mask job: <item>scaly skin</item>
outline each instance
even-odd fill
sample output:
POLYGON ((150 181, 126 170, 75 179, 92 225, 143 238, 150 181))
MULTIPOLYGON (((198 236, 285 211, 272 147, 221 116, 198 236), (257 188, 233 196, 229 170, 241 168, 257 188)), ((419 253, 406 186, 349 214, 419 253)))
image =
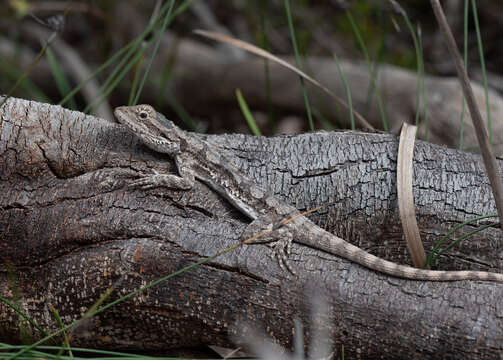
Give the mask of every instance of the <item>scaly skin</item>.
MULTIPOLYGON (((184 190, 191 189, 197 178, 229 201, 252 221, 242 236, 247 238, 299 214, 295 208, 283 202, 268 191, 258 186, 233 165, 225 156, 211 144, 190 133, 183 131, 147 104, 129 107, 119 107, 115 109, 115 115, 120 123, 124 125, 144 142, 149 147, 158 152, 165 153, 175 160, 180 175, 157 173, 143 176, 131 185, 146 189, 162 186, 184 190)), ((438 271, 418 269, 393 263, 377 257, 322 229, 302 215, 283 226, 276 226, 271 235, 256 242, 275 242, 276 254, 281 264, 290 268, 287 261, 292 241, 315 248, 357 263, 370 269, 397 277, 416 280, 438 281, 481 280, 503 282, 503 274, 477 271, 438 271)))

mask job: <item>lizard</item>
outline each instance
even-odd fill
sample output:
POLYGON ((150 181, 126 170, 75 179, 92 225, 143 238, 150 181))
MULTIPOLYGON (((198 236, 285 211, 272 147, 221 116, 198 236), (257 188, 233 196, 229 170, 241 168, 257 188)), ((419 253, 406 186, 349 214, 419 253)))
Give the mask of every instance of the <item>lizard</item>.
POLYGON ((311 247, 356 263, 372 270, 399 278, 414 280, 437 281, 480 280, 503 282, 503 274, 479 271, 449 271, 421 269, 394 263, 375 256, 335 235, 319 227, 299 212, 296 208, 283 201, 266 189, 262 188, 244 174, 230 161, 229 156, 214 145, 195 135, 181 129, 149 105, 119 106, 114 111, 117 120, 136 136, 148 147, 156 152, 163 153, 174 160, 178 174, 157 173, 154 169, 152 174, 142 174, 130 185, 146 190, 157 187, 164 187, 182 190, 191 190, 197 179, 225 198, 251 221, 241 236, 244 240, 250 236, 268 229, 274 230, 256 243, 271 243, 282 268, 286 267, 293 272, 288 262, 292 242, 311 247), (295 219, 285 224, 284 219, 295 219))

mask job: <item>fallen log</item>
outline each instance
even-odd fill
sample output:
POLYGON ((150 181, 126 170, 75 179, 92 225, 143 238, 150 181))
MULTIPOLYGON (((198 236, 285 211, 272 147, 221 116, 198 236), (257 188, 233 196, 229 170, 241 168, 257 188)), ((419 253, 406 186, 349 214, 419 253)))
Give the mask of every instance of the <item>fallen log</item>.
MULTIPOLYGON (((0 110, 0 234, 0 295, 17 305, 40 326, 50 332, 59 329, 47 306, 53 304, 66 324, 78 318, 114 283, 117 290, 110 298, 115 299, 161 277, 237 243, 248 220, 202 183, 187 192, 158 189, 143 191, 126 187, 131 178, 144 170, 175 171, 171 160, 150 150, 110 119, 101 119, 46 104, 10 99, 0 110)), ((344 345, 345 354, 369 358, 379 356, 398 358, 420 356, 427 358, 497 358, 503 350, 502 284, 470 281, 439 283, 401 280, 377 273, 337 257, 295 244, 290 258, 298 276, 282 271, 266 245, 245 246, 173 278, 99 314, 71 332, 71 345, 118 349, 165 349, 173 347, 207 345, 234 346, 236 338, 247 336, 245 324, 264 329, 273 340, 291 348, 293 323, 297 317, 308 328, 312 291, 328 303, 329 311, 317 325, 328 330, 337 352, 344 345)), ((268 186, 302 211, 325 204, 324 210, 311 216, 317 224, 381 257, 408 264, 396 206, 395 175, 397 140, 393 135, 355 132, 318 133, 269 138, 236 135, 206 137, 237 156, 234 160, 251 178, 268 186)), ((490 189, 478 156, 420 142, 416 143, 414 191, 419 224, 426 249, 450 228, 474 216, 495 212, 490 189)), ((501 272, 501 232, 490 228, 457 247, 441 260, 440 269, 468 268, 501 272)), ((13 310, 0 302, 0 338, 15 342, 28 332, 35 340, 41 333, 24 325, 13 310)))

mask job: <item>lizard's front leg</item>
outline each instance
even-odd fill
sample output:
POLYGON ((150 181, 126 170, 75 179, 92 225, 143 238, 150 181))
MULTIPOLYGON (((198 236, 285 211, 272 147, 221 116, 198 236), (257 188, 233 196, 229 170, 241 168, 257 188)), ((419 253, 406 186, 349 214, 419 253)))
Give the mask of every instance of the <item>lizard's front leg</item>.
POLYGON ((190 168, 181 164, 177 156, 175 154, 175 159, 180 176, 172 174, 166 174, 160 173, 153 169, 153 174, 142 174, 139 179, 131 183, 131 187, 138 187, 144 190, 159 187, 165 187, 173 189, 186 190, 190 190, 194 186, 195 180, 194 174, 190 168))
POLYGON ((247 243, 248 245, 258 244, 268 244, 273 250, 272 256, 277 259, 281 268, 283 269, 287 268, 292 274, 296 275, 288 260, 291 250, 291 245, 293 241, 293 234, 289 224, 284 223, 285 219, 280 217, 276 214, 267 213, 252 221, 245 230, 242 235, 242 240, 254 239, 247 243))

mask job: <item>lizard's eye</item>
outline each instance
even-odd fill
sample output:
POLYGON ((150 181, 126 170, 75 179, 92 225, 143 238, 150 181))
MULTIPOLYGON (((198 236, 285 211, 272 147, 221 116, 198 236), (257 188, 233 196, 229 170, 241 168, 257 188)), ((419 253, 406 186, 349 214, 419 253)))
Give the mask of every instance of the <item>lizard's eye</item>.
POLYGON ((138 115, 140 119, 145 120, 148 118, 148 114, 147 111, 142 110, 142 111, 139 112, 138 115))

